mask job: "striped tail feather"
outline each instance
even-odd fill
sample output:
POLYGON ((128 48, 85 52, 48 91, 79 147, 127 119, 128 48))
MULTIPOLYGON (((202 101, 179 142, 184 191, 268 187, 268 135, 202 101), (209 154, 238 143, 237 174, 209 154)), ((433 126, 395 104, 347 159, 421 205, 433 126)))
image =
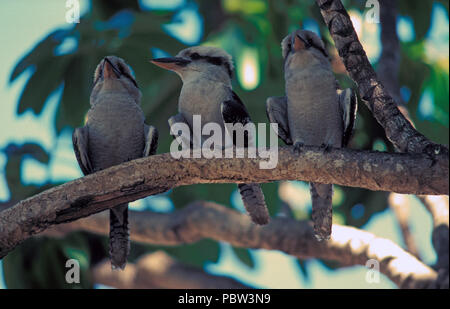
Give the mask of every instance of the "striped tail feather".
POLYGON ((127 261, 127 257, 130 251, 129 227, 128 226, 128 204, 121 204, 110 209, 110 257, 111 265, 112 269, 124 269, 127 261))

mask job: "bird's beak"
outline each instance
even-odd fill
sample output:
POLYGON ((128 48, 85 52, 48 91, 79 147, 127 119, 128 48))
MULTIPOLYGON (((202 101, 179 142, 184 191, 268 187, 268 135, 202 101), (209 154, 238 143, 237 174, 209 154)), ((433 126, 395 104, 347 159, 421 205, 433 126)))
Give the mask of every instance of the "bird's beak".
POLYGON ((311 45, 300 36, 298 35, 294 35, 292 41, 292 46, 293 46, 295 51, 297 51, 309 48, 310 46, 311 45))
POLYGON ((120 78, 121 74, 120 72, 114 65, 107 57, 104 58, 103 67, 103 71, 102 69, 103 74, 103 78, 106 79, 116 78, 120 78))
POLYGON ((192 61, 190 60, 179 57, 168 57, 166 58, 158 58, 150 60, 150 62, 162 68, 174 71, 176 71, 181 68, 184 67, 192 61))

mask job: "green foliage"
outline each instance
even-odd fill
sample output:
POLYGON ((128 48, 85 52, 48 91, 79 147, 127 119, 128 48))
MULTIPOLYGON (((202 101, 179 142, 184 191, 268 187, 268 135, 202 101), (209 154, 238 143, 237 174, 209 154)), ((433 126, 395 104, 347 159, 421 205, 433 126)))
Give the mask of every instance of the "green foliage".
POLYGON ((26 240, 23 244, 8 255, 3 260, 4 279, 8 288, 92 288, 92 284, 90 281, 90 251, 85 238, 80 234, 72 234, 60 240, 43 238, 35 238, 26 240), (80 266, 80 284, 68 284, 65 279, 66 273, 69 268, 65 268, 65 262, 69 259, 78 259, 80 266))

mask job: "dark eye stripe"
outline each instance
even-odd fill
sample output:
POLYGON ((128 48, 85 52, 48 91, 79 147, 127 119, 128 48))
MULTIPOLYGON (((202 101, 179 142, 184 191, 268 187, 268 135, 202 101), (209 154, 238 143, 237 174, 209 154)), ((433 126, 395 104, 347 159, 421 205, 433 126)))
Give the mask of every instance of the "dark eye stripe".
POLYGON ((202 58, 201 57, 198 53, 195 53, 191 54, 190 58, 193 60, 197 60, 202 58))
POLYGON ((136 82, 134 78, 129 74, 125 72, 120 72, 125 76, 134 84, 136 88, 140 88, 139 87, 136 82))
POLYGON ((192 53, 189 57, 193 60, 204 60, 214 65, 221 66, 225 66, 230 77, 232 77, 232 71, 231 67, 227 61, 223 61, 225 60, 221 57, 204 56, 200 55, 197 53, 192 53))

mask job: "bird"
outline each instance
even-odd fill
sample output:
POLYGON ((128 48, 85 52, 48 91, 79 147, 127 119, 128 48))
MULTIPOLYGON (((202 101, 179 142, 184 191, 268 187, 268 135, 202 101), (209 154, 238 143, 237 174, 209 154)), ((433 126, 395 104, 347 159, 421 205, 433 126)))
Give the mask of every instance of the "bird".
MULTIPOLYGON (((188 125, 191 131, 193 127, 193 115, 200 115, 203 123, 213 122, 219 125, 224 133, 226 129, 224 123, 245 125, 251 122, 249 114, 245 106, 232 88, 231 82, 234 68, 231 56, 221 48, 209 46, 195 46, 181 50, 175 57, 169 57, 152 59, 151 62, 159 67, 173 71, 179 75, 183 83, 178 102, 178 113, 168 119, 169 127, 176 123, 183 123, 188 125)), ((269 222, 270 218, 260 185, 256 183, 241 183, 238 187, 244 205, 253 222, 259 225, 264 225, 269 222)), ((247 146, 249 139, 254 138, 245 131, 247 146)), ((193 139, 203 141, 202 137, 192 136, 193 139)), ((232 143, 236 145, 236 135, 232 143)))
MULTIPOLYGON (((333 73, 329 57, 322 40, 314 32, 298 29, 286 36, 281 43, 284 62, 285 96, 277 97, 269 97, 266 101, 266 110, 270 123, 278 123, 278 136, 288 145, 292 145, 294 154, 301 155, 303 145, 321 146, 324 151, 328 151, 333 147, 339 148, 347 147, 354 130, 357 110, 357 96, 351 88, 341 90, 333 73)), ((332 206, 333 184, 310 183, 310 191, 312 203, 312 220, 314 224, 314 235, 318 241, 329 240, 332 230, 332 206)))
MULTIPOLYGON (((123 59, 115 56, 105 56, 95 68, 93 87, 90 97, 90 108, 87 114, 87 119, 84 126, 75 129, 72 135, 73 147, 79 165, 84 175, 90 174, 130 160, 155 154, 158 141, 158 132, 156 128, 145 124, 145 117, 140 105, 141 93, 130 68, 123 59)), ((117 270, 125 268, 130 248, 128 220, 128 203, 116 205, 110 209, 110 248, 109 252, 112 270, 117 270)))

